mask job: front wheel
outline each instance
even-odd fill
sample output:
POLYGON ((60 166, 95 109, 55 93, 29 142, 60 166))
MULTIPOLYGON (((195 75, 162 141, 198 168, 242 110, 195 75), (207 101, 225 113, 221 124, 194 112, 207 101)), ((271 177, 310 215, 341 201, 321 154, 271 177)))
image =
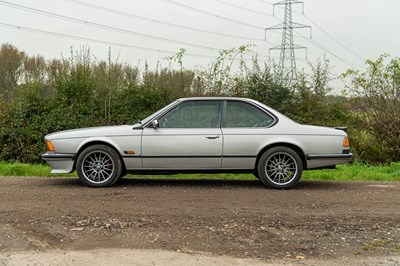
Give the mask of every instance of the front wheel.
POLYGON ((85 149, 79 156, 77 160, 76 167, 79 178, 81 182, 89 186, 94 187, 105 187, 113 185, 118 180, 121 175, 122 168, 122 164, 120 159, 117 153, 111 148, 107 146, 103 145, 94 145, 85 149))
POLYGON ((258 174, 261 180, 265 186, 272 188, 282 189, 286 189, 293 188, 297 183, 300 179, 302 174, 303 168, 303 164, 301 159, 299 155, 294 151, 288 147, 278 146, 279 147, 274 147, 266 151, 261 157, 258 164, 257 169, 258 174))

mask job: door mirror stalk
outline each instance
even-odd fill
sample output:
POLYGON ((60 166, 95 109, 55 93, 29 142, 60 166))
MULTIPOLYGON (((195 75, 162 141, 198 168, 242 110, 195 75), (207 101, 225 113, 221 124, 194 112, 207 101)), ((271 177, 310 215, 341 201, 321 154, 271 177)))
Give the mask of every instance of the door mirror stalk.
POLYGON ((151 122, 151 126, 153 129, 157 129, 159 126, 158 120, 156 120, 158 119, 154 120, 151 122))

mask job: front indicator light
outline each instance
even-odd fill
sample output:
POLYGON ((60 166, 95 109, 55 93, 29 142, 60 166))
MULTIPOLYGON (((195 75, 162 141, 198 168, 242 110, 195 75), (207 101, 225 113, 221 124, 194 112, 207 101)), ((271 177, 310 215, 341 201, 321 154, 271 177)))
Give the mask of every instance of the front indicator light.
POLYGON ((346 136, 343 142, 343 147, 350 147, 348 136, 347 138, 346 136))
POLYGON ((52 143, 48 140, 46 140, 46 144, 49 151, 54 152, 55 152, 55 149, 52 143))

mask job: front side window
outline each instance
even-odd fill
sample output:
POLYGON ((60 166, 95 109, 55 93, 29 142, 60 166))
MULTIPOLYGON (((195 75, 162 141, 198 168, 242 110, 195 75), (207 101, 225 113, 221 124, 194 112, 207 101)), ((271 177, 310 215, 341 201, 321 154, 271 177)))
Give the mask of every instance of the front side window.
POLYGON ((159 119, 159 127, 162 128, 219 128, 221 123, 221 119, 222 101, 187 101, 179 105, 159 119))
POLYGON ((266 127, 271 125, 275 120, 269 115, 252 105, 247 103, 235 101, 228 101, 227 106, 227 128, 237 128, 260 127, 266 127))

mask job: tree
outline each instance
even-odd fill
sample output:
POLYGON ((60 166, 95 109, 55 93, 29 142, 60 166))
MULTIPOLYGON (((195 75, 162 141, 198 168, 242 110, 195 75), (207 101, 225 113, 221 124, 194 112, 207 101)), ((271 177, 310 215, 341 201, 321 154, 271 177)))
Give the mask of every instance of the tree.
POLYGON ((400 161, 400 64, 400 57, 392 58, 387 54, 382 54, 376 61, 368 60, 366 63, 368 67, 366 71, 348 70, 342 77, 351 79, 350 85, 346 86, 347 92, 351 98, 353 107, 357 114, 359 126, 369 137, 370 145, 378 145, 385 153, 385 158, 380 158, 380 160, 392 161, 390 160, 400 161))
POLYGON ((25 56, 25 52, 20 52, 17 48, 10 44, 5 43, 1 45, 0 52, 0 95, 4 95, 4 97, 9 98, 11 92, 13 88, 17 86, 18 82, 23 71, 23 63, 25 56))
POLYGON ((260 66, 257 59, 254 58, 252 68, 247 68, 247 71, 244 84, 246 92, 246 97, 252 98, 264 103, 280 111, 285 112, 286 108, 289 106, 293 99, 294 90, 290 87, 282 86, 277 77, 275 73, 275 66, 271 63, 264 63, 263 67, 260 66))
POLYGON ((332 90, 329 83, 332 81, 331 72, 330 73, 331 67, 329 61, 325 58, 319 60, 314 64, 310 63, 311 73, 300 72, 298 75, 298 79, 295 85, 295 90, 294 99, 291 107, 289 111, 289 116, 293 117, 297 122, 308 124, 313 124, 325 126, 345 126, 348 124, 343 124, 346 120, 348 112, 345 107, 345 100, 341 97, 330 95, 329 94, 332 90))
POLYGON ((208 69, 203 67, 196 71, 196 76, 193 86, 195 94, 199 94, 215 96, 221 95, 242 96, 245 92, 243 89, 242 83, 244 79, 245 71, 245 64, 244 55, 250 52, 253 45, 243 45, 238 48, 234 48, 220 51, 218 56, 214 62, 209 65, 208 69), (234 63, 239 64, 239 72, 235 73, 232 73, 234 69, 234 63), (234 61, 238 60, 238 62, 234 61))

